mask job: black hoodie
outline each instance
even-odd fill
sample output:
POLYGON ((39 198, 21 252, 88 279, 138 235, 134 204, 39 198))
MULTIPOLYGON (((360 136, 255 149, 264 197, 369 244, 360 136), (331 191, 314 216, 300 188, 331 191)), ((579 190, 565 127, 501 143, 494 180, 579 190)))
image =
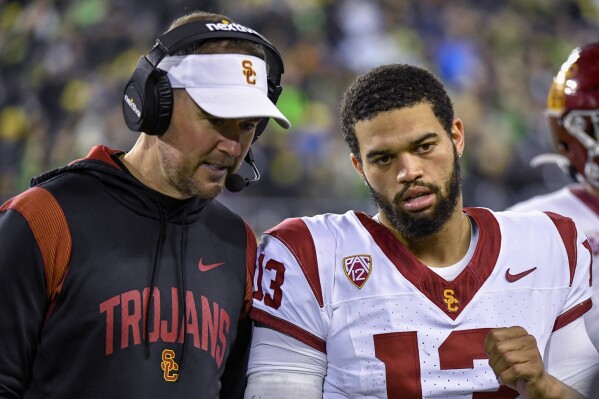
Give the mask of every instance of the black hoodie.
POLYGON ((176 200, 149 189, 133 177, 118 160, 119 152, 100 145, 93 148, 87 157, 33 179, 30 189, 6 202, 0 209, 0 398, 217 398, 242 397, 251 325, 247 313, 250 302, 257 241, 248 225, 237 215, 215 200, 190 199, 176 200))

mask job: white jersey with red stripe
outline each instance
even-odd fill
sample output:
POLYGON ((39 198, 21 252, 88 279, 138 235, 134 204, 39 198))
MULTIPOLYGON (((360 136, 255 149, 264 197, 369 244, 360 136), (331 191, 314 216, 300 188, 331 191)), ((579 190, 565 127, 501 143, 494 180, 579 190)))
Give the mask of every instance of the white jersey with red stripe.
MULTIPOLYGON (((590 194, 580 185, 571 185, 549 194, 537 196, 512 206, 508 210, 521 211, 539 210, 554 212, 572 218, 576 224, 586 235, 590 243, 593 255, 593 275, 599 275, 599 198, 595 197, 590 194)), ((584 315, 588 333, 595 347, 599 349, 599 288, 594 287, 593 292, 593 308, 584 315)))
POLYGON ((341 215, 330 214, 286 220, 265 233, 259 246, 252 317, 258 323, 289 335, 326 354, 328 363, 323 388, 323 398, 359 397, 402 398, 442 397, 447 398, 479 397, 516 398, 518 393, 499 384, 489 365, 483 346, 487 331, 497 327, 521 326, 534 336, 542 354, 551 334, 584 314, 591 306, 589 244, 570 219, 549 213, 494 212, 481 208, 466 208, 466 212, 479 227, 479 238, 472 260, 453 281, 446 281, 415 258, 387 229, 365 214, 351 211, 341 215), (477 392, 487 392, 486 396, 478 396, 477 392))

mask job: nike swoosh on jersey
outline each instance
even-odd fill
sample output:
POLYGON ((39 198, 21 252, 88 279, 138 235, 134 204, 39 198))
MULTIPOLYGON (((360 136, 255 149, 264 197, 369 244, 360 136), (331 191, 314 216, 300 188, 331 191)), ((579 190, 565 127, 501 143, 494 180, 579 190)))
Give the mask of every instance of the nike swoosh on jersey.
POLYGON ((521 279, 529 274, 533 272, 538 268, 536 267, 529 269, 520 273, 515 274, 511 274, 509 268, 506 270, 505 277, 508 282, 511 283, 515 282, 521 279))
POLYGON ((215 263, 209 264, 205 264, 203 263, 203 259, 201 258, 198 264, 198 267, 200 271, 204 272, 209 271, 213 269, 223 265, 226 262, 215 263))

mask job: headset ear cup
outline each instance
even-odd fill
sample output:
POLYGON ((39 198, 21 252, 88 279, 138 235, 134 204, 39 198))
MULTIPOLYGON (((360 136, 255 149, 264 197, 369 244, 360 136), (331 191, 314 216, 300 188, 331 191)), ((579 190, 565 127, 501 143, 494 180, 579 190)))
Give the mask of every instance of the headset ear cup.
POLYGON ((154 90, 154 95, 156 100, 155 105, 156 107, 154 115, 156 115, 154 123, 146 128, 144 132, 151 135, 160 135, 167 131, 171 121, 173 106, 173 90, 165 71, 160 70, 156 70, 153 75, 155 75, 154 90))
POLYGON ((144 101, 142 92, 143 92, 135 80, 131 79, 127 84, 124 91, 122 102, 122 108, 124 119, 128 127, 133 131, 140 131, 144 121, 143 114, 145 101, 144 101))
POLYGON ((129 81, 125 87, 122 106, 124 118, 127 125, 132 131, 142 131, 143 127, 147 125, 147 117, 152 112, 146 108, 151 106, 148 102, 146 89, 153 67, 143 55, 139 60, 137 65, 129 81))
POLYGON ((141 57, 135 70, 131 78, 125 88, 123 100, 123 109, 124 117, 128 127, 133 131, 140 132, 147 132, 153 129, 156 124, 159 99, 156 84, 157 77, 161 76, 155 72, 154 67, 146 57, 141 57))

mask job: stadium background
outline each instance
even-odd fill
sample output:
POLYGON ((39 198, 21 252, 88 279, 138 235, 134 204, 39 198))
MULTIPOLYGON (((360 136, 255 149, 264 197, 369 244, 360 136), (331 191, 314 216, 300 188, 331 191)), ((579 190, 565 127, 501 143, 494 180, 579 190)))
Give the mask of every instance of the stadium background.
POLYGON ((219 198, 245 217, 258 234, 286 217, 327 212, 343 212, 349 208, 373 212, 366 189, 354 171, 338 127, 338 106, 341 93, 355 76, 380 63, 410 63, 426 67, 442 79, 454 100, 456 113, 465 122, 466 150, 462 159, 465 205, 479 205, 499 210, 526 197, 556 189, 570 181, 556 166, 528 167, 531 156, 553 151, 544 116, 545 98, 551 79, 573 47, 599 40, 599 0, 450 0, 377 0, 198 0, 56 0, 12 1, 0 0, 0 203, 27 187, 30 177, 85 155, 92 146, 99 143, 127 151, 138 136, 126 128, 121 115, 121 92, 140 55, 145 54, 171 20, 193 9, 221 12, 265 34, 281 52, 285 62, 284 91, 278 104, 294 125, 289 133, 271 122, 253 150, 262 175, 261 181, 236 194, 226 193, 219 198))

